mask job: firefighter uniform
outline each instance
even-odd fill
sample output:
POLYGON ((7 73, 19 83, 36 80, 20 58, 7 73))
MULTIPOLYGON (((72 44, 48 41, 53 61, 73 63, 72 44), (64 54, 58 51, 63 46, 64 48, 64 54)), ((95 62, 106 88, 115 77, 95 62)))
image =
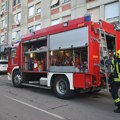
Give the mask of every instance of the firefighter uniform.
POLYGON ((112 69, 113 77, 112 82, 109 83, 111 83, 110 87, 110 91, 115 104, 117 107, 118 108, 114 110, 114 112, 119 113, 120 113, 120 99, 118 95, 118 91, 120 87, 120 51, 119 49, 116 53, 116 59, 114 60, 112 60, 112 69))

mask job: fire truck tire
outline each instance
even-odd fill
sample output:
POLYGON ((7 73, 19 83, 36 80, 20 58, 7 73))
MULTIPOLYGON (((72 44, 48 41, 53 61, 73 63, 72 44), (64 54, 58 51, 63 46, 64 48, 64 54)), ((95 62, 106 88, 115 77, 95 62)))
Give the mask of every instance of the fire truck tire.
POLYGON ((21 87, 22 85, 22 80, 21 76, 20 71, 15 71, 13 74, 12 83, 13 81, 13 86, 16 87, 21 87))
POLYGON ((73 97, 73 92, 75 91, 70 90, 70 85, 68 79, 64 76, 57 76, 55 79, 53 87, 54 92, 57 97, 63 99, 69 99, 73 97))

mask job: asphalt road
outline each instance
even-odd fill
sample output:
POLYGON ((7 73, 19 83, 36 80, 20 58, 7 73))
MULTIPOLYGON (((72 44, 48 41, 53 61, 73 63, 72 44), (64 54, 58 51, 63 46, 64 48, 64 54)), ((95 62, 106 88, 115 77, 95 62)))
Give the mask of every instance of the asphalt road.
POLYGON ((12 85, 11 81, 8 81, 6 75, 0 75, 0 120, 64 120, 113 120, 119 120, 120 118, 120 114, 114 113, 113 111, 115 107, 114 105, 111 97, 107 90, 103 90, 99 93, 97 94, 80 94, 76 96, 76 97, 70 100, 63 100, 56 98, 52 92, 53 91, 48 90, 30 87, 16 88, 12 85))

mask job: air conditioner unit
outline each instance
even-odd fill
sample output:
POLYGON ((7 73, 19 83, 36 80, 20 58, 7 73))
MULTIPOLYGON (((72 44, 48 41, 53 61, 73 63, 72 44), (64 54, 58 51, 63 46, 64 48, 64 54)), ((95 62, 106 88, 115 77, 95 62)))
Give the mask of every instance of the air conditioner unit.
POLYGON ((15 25, 18 26, 20 25, 20 21, 18 19, 16 22, 15 20, 15 25))

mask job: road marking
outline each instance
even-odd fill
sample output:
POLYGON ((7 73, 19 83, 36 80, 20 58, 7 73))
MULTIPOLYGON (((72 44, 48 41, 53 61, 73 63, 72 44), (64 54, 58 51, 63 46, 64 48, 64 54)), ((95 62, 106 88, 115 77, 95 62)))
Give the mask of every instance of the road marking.
POLYGON ((40 111, 55 117, 60 119, 64 120, 65 118, 56 114, 49 112, 43 109, 41 109, 32 105, 19 100, 13 98, 5 95, 4 96, 10 99, 25 105, 40 111))

